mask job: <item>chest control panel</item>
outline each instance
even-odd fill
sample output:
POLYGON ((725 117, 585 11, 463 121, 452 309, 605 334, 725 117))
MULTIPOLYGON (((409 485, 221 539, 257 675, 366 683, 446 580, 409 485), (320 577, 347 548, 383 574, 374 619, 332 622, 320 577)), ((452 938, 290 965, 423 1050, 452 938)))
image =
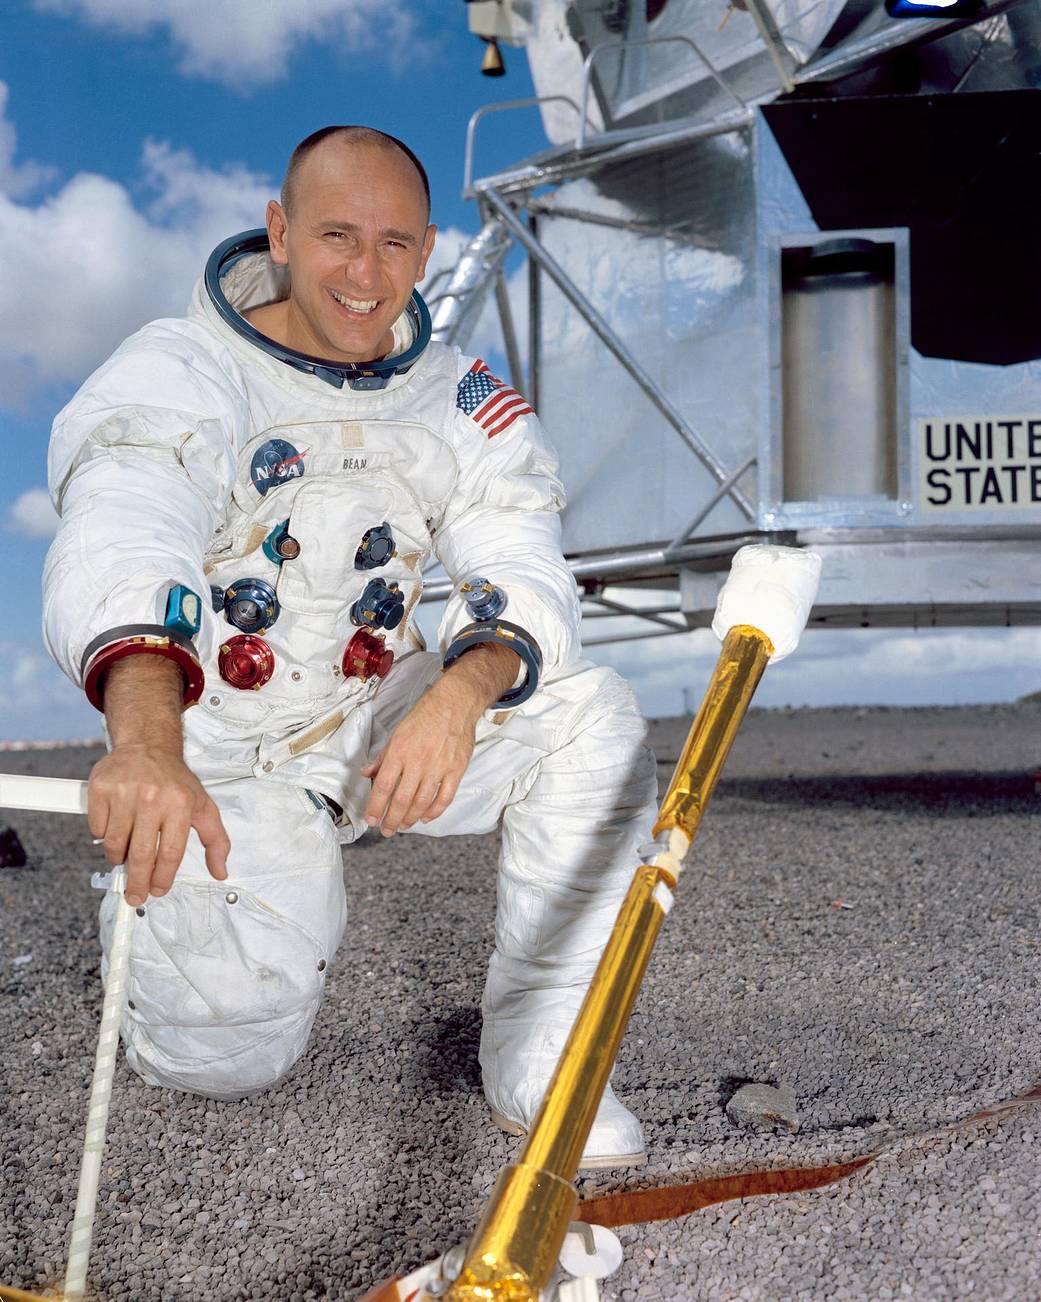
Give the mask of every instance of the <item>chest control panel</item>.
POLYGON ((374 675, 382 679, 389 673, 394 659, 394 652, 385 646, 382 640, 363 628, 353 635, 344 652, 341 668, 345 678, 358 677, 364 681, 374 675))
POLYGON ((382 579, 373 579, 368 582, 361 596, 351 607, 350 616, 354 623, 371 628, 393 630, 401 623, 404 611, 404 598, 397 584, 386 584, 382 579))
POLYGON ((383 520, 379 525, 369 528, 364 534, 356 554, 354 563, 356 569, 365 570, 377 568, 387 564, 395 554, 395 543, 389 523, 383 520))
POLYGON ((269 681, 274 671, 275 659, 270 646, 260 638, 252 635, 238 635, 231 638, 218 649, 218 667, 221 677, 232 686, 244 690, 257 690, 269 681))
POLYGON ((263 633, 275 623, 280 613, 279 603, 273 588, 263 580, 249 577, 236 581, 224 591, 224 610, 227 621, 243 633, 256 634, 263 633))

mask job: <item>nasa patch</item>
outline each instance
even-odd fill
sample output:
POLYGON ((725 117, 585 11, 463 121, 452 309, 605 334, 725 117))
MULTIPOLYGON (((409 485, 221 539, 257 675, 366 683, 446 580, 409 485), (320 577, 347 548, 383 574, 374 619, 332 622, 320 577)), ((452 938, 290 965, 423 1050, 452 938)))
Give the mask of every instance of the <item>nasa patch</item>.
POLYGON ((279 486, 293 478, 301 477, 305 472, 304 458, 310 449, 299 452, 290 442, 275 438, 267 441, 257 449, 253 456, 250 469, 252 483, 262 497, 269 489, 279 486))

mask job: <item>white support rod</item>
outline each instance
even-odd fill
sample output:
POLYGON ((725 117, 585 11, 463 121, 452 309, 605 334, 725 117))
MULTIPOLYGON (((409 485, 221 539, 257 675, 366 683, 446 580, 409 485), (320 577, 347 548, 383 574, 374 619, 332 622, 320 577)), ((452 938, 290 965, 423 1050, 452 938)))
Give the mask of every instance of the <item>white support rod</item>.
POLYGON ((109 957, 107 977, 82 1156, 79 1184, 73 1221, 63 1296, 64 1302, 82 1302, 85 1292, 109 1108, 119 1040, 120 1023, 126 999, 131 933, 135 910, 124 900, 125 867, 114 869, 112 887, 118 894, 117 915, 109 957))
POLYGON ((736 484, 747 471, 757 464, 757 458, 753 456, 748 459, 723 482, 712 496, 702 506, 681 532, 666 548, 666 554, 670 555, 679 547, 683 545, 729 491, 732 485, 736 484))
POLYGON ((772 18, 760 8, 761 0, 746 0, 747 9, 752 15, 755 25, 778 75, 783 93, 791 93, 795 87, 790 74, 784 63, 781 51, 783 47, 778 34, 773 26, 772 18))
POLYGON ((47 812, 85 814, 87 810, 87 781, 27 775, 0 774, 0 808, 43 811, 47 812))
POLYGON ((476 129, 479 122, 487 114, 520 108, 531 107, 551 102, 565 102, 578 114, 578 107, 570 97, 560 94, 553 94, 484 105, 477 109, 470 117, 466 132, 464 152, 464 175, 462 197, 468 199, 473 197, 474 143, 476 129))

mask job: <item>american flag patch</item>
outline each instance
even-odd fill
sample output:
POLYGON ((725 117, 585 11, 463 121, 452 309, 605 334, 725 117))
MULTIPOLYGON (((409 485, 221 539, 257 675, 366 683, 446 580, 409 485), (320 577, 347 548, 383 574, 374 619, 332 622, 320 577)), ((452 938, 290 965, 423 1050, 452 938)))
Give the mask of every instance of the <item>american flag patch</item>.
POLYGON ((457 393, 457 407, 472 418, 491 438, 508 428, 520 415, 533 414, 533 410, 517 391, 493 375, 485 363, 479 358, 458 384, 457 393))

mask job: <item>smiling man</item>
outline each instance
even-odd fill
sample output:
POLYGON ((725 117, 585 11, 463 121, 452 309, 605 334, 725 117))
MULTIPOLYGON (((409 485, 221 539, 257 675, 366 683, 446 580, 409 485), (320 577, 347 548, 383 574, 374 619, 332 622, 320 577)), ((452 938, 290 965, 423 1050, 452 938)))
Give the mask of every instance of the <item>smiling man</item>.
MULTIPOLYGON (((55 659, 104 714, 111 749, 90 775, 89 823, 111 862, 128 865, 127 901, 138 906, 123 1036, 130 1065, 149 1083, 232 1099, 276 1084, 304 1051, 346 918, 340 846, 367 832, 483 833, 503 824, 495 940, 484 996, 481 1066, 494 1121, 515 1133, 529 1126, 609 932, 653 813, 654 769, 632 693, 614 673, 579 659, 577 589, 560 552, 558 467, 527 402, 479 361, 430 340, 429 316, 416 289, 434 244, 425 171, 405 144, 367 127, 326 127, 294 150, 279 202, 268 204, 267 229, 230 238, 213 253, 186 318, 153 322, 123 344, 55 420, 49 482, 62 522, 45 570, 45 635, 55 659), (456 586, 440 628, 440 650, 428 653, 412 617, 428 557, 439 560, 456 586)), ((588 1142, 584 1165, 632 1164, 644 1156, 640 1123, 608 1090, 588 1142)), ((110 945, 116 898, 102 903, 102 945, 110 945)))
POLYGON ((302 352, 349 362, 365 362, 393 351, 393 330, 427 264, 437 231, 429 222, 430 197, 426 177, 411 152, 384 135, 362 128, 346 129, 328 128, 309 137, 293 152, 283 186, 281 204, 272 200, 266 211, 271 257, 275 264, 292 267, 292 288, 289 298, 257 309, 249 318, 261 331, 302 352), (352 177, 349 208, 343 205, 344 171, 352 177))

